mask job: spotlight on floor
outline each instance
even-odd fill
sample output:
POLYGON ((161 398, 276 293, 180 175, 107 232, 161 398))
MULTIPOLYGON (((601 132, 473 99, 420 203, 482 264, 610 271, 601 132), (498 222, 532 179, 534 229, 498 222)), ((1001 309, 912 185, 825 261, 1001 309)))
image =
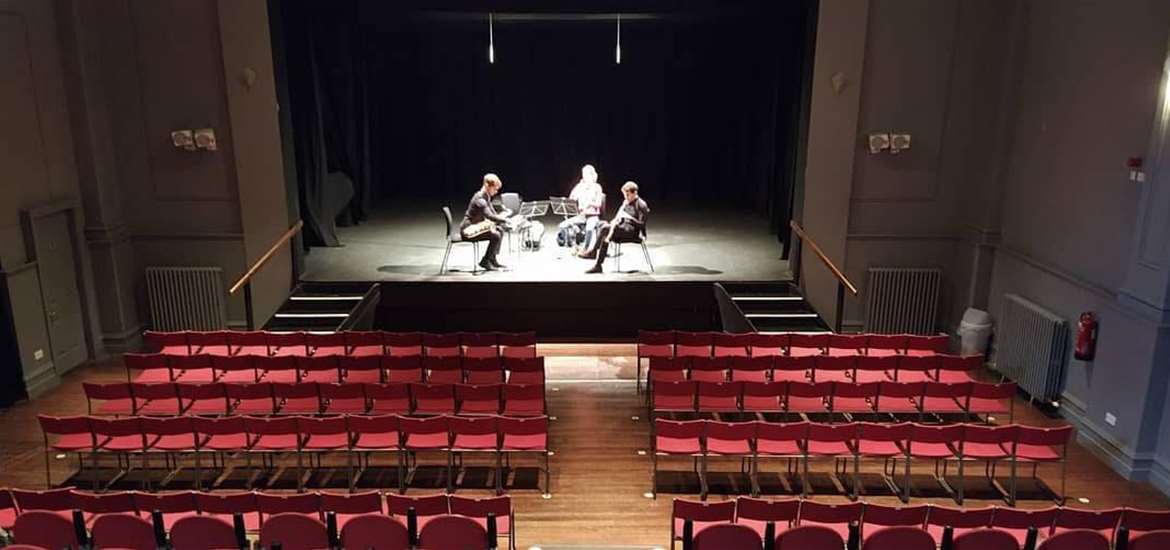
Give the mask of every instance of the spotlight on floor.
POLYGON ((636 453, 640 456, 646 456, 647 452, 646 450, 639 449, 636 453))
POLYGON ((646 492, 642 494, 644 498, 653 499, 655 496, 653 492, 646 492))
POLYGON ((55 458, 59 460, 66 459, 67 457, 67 455, 62 453, 63 454, 59 454, 55 455, 55 458))
POLYGON ((1088 504, 1091 502, 1089 498, 1085 497, 1080 497, 1076 500, 1081 504, 1088 504))
POLYGON ((551 499, 552 498, 552 494, 550 493, 543 493, 542 495, 542 499, 547 500, 551 499))

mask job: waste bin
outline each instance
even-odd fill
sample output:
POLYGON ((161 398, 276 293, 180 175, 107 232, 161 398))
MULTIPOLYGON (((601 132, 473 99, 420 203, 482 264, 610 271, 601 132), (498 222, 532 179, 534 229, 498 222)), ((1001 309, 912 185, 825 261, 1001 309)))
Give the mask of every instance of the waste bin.
POLYGON ((958 332, 960 338, 961 354, 966 355, 985 355, 992 329, 992 323, 990 315, 986 312, 975 308, 968 308, 963 315, 958 332))

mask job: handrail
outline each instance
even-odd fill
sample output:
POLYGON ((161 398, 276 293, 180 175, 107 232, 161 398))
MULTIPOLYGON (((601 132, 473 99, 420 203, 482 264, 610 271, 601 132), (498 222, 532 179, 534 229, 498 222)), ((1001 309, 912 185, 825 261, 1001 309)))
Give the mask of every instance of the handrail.
POLYGON ((303 220, 298 220, 296 224, 286 231, 268 250, 263 256, 256 261, 253 265, 229 290, 229 294, 234 294, 247 285, 255 274, 274 256, 277 251, 302 229, 303 225, 303 220))
POLYGON ((838 280, 852 295, 857 296, 859 292, 856 287, 826 255, 804 230, 802 226, 794 220, 790 220, 790 226, 801 240, 808 243, 814 253, 838 280))

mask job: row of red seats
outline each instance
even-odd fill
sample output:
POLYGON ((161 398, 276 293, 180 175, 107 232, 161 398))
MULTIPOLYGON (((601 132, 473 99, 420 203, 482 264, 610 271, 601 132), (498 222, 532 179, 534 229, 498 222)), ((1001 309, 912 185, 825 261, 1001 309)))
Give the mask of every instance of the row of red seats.
POLYGON ((735 501, 705 502, 674 499, 672 514, 672 540, 681 540, 683 521, 692 521, 695 535, 710 525, 731 522, 748 527, 759 536, 764 534, 765 523, 775 523, 777 529, 805 525, 827 526, 844 537, 849 524, 856 523, 862 536, 872 529, 887 527, 915 527, 925 529, 937 544, 941 544, 944 527, 952 527, 955 535, 988 528, 997 528, 1008 532, 1022 545, 1028 528, 1036 528, 1041 539, 1071 530, 1086 529, 1097 531, 1112 541, 1115 537, 1116 530, 1123 527, 1135 535, 1156 531, 1170 530, 1170 511, 1157 511, 1128 508, 1093 510, 1064 507, 1053 507, 1029 510, 1009 507, 953 508, 936 505, 919 505, 898 507, 859 502, 840 504, 829 504, 800 499, 765 500, 739 496, 735 501))
POLYGON ((278 356, 246 355, 226 356, 201 354, 182 356, 155 354, 124 354, 124 361, 127 371, 127 380, 142 383, 181 382, 357 382, 378 383, 382 382, 495 383, 510 381, 517 383, 544 383, 544 359, 540 357, 519 358, 507 357, 470 358, 466 357, 385 356, 379 355, 354 357, 326 355, 306 356, 278 356))
POLYGON ((835 413, 863 414, 867 413, 916 414, 921 418, 926 414, 994 415, 1007 413, 1009 423, 1014 419, 1015 383, 991 384, 967 382, 962 383, 918 382, 714 382, 657 382, 652 401, 652 412, 689 412, 710 413, 727 412, 794 413, 798 414, 835 413))
MULTIPOLYGON (((249 454, 295 453, 297 457, 297 484, 301 487, 302 453, 350 453, 395 452, 398 456, 399 489, 404 490, 402 471, 404 453, 441 452, 446 454, 447 480, 450 490, 453 455, 465 453, 489 453, 495 457, 497 490, 502 490, 500 462, 503 454, 534 453, 543 456, 546 492, 549 487, 548 416, 525 417, 489 416, 464 417, 443 415, 421 418, 393 415, 364 416, 350 415, 323 417, 263 417, 241 416, 217 417, 182 416, 166 417, 52 417, 38 416, 45 438, 47 483, 51 486, 48 458, 52 452, 91 454, 95 465, 100 454, 116 455, 128 464, 132 455, 141 455, 144 471, 149 471, 149 456, 154 455, 195 454, 196 484, 201 480, 200 453, 241 454, 252 464, 249 454)), ((348 457, 350 488, 357 482, 352 474, 352 457, 348 457)))
POLYGON ((783 333, 778 334, 639 330, 637 337, 637 377, 640 391, 642 363, 643 358, 761 356, 867 355, 872 356, 904 355, 915 356, 945 353, 950 349, 948 336, 890 335, 875 334, 783 333))
MULTIPOLYGON (((827 424, 803 422, 787 423, 759 422, 721 422, 709 420, 677 421, 656 419, 653 425, 653 469, 652 487, 657 490, 658 457, 681 456, 698 459, 698 472, 703 498, 707 493, 706 468, 709 457, 729 457, 751 461, 750 475, 753 494, 759 494, 757 470, 760 459, 782 458, 802 460, 801 493, 807 495, 809 462, 813 458, 845 460, 854 459, 852 498, 857 498, 859 491, 859 465, 861 459, 903 460, 905 464, 905 480, 900 484, 902 500, 907 501, 912 460, 930 460, 936 465, 949 461, 958 463, 959 482, 952 492, 957 502, 962 503, 964 495, 964 463, 973 461, 987 463, 1008 462, 1012 465, 1010 486, 1005 497, 1013 506, 1016 500, 1016 464, 1052 463, 1061 465, 1060 501, 1064 500, 1066 451, 1073 432, 1071 425, 1051 428, 1017 425, 956 424, 942 425, 909 423, 893 424, 859 423, 827 424)), ((900 485, 887 477, 888 484, 895 488, 900 485)), ((944 474, 939 480, 947 485, 944 474)))
POLYGON ((414 509, 420 529, 436 518, 450 514, 470 517, 486 527, 486 519, 490 513, 496 518, 498 535, 509 539, 509 546, 514 546, 514 515, 510 496, 473 498, 444 494, 413 497, 375 491, 356 493, 312 492, 293 494, 254 492, 236 492, 214 493, 189 491, 154 493, 132 491, 96 493, 64 488, 45 491, 0 489, 0 529, 12 532, 17 515, 35 511, 47 511, 66 518, 71 517, 73 510, 79 510, 87 526, 93 526, 99 516, 110 514, 131 514, 147 518, 156 510, 162 514, 164 530, 171 532, 179 521, 193 517, 208 517, 230 521, 238 513, 247 532, 257 532, 276 514, 297 513, 324 520, 329 512, 334 514, 339 528, 343 529, 352 519, 367 515, 384 515, 404 524, 409 510, 414 509))
POLYGON ((725 381, 730 380, 755 381, 805 380, 822 381, 929 381, 958 382, 973 381, 972 374, 984 366, 982 355, 962 356, 940 354, 927 356, 778 356, 699 358, 652 358, 649 362, 649 381, 651 385, 661 380, 725 381))
MULTIPOLYGON (((918 527, 905 526, 883 527, 862 538, 855 525, 850 525, 846 537, 827 527, 813 525, 776 529, 774 524, 768 523, 763 537, 748 527, 732 523, 719 523, 708 526, 697 534, 692 534, 693 525, 689 521, 684 524, 683 550, 721 550, 732 548, 740 550, 839 550, 843 546, 848 550, 1115 550, 1109 540, 1093 530, 1071 530, 1048 538, 1037 544, 1037 529, 1028 529, 1025 542, 1021 546, 1010 532, 994 528, 985 528, 969 531, 956 536, 949 527, 945 529, 942 544, 938 545, 928 532, 918 527)), ((1170 531, 1158 531, 1139 536, 1130 544, 1128 531, 1122 529, 1122 537, 1126 542, 1124 548, 1135 548, 1147 550, 1160 550, 1170 543, 1170 531)))
POLYGON ((536 332, 462 332, 442 334, 415 332, 353 331, 331 332, 283 332, 222 330, 218 331, 145 332, 144 337, 146 343, 158 352, 170 355, 186 355, 203 354, 227 356, 250 354, 274 356, 351 355, 414 355, 488 357, 536 357, 536 332))
POLYGON ((234 415, 397 414, 504 414, 514 416, 542 415, 547 411, 543 384, 470 384, 346 383, 342 384, 309 382, 297 383, 161 383, 155 384, 121 383, 100 384, 83 383, 89 413, 100 415, 234 415))

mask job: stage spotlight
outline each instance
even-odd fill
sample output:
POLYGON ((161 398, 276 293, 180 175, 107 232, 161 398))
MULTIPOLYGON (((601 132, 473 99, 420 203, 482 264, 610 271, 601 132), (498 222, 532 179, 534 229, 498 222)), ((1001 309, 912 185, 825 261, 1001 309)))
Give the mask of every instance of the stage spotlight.
POLYGON ((616 32, 615 64, 620 65, 621 61, 621 45, 620 41, 621 33, 621 15, 617 14, 616 32))
POLYGON ((488 58, 490 64, 494 64, 494 28, 493 14, 489 12, 489 39, 488 58))

